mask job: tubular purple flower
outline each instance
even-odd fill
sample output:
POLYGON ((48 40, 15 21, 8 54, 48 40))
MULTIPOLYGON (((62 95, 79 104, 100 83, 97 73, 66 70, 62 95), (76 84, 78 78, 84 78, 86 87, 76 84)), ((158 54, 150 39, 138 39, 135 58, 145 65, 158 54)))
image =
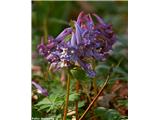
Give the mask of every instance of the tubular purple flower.
POLYGON ((88 29, 91 30, 93 29, 94 25, 94 23, 90 14, 89 13, 86 17, 86 24, 88 29))
POLYGON ((72 28, 67 28, 63 30, 56 38, 56 40, 62 40, 68 35, 72 33, 72 28))
POLYGON ((97 15, 97 14, 94 13, 91 15, 95 16, 99 23, 103 25, 107 25, 106 24, 102 18, 97 15))
POLYGON ((87 64, 83 61, 79 59, 78 58, 78 62, 82 68, 82 69, 86 71, 89 76, 89 77, 94 78, 96 76, 96 72, 91 69, 90 66, 92 65, 88 64, 87 64))
POLYGON ((83 17, 81 14, 81 22, 80 23, 76 22, 81 26, 82 29, 87 30, 92 30, 94 26, 94 23, 90 14, 87 15, 83 14, 83 17))
POLYGON ((48 96, 48 94, 47 90, 43 88, 37 83, 33 81, 32 82, 32 83, 37 89, 39 93, 45 96, 48 96))
POLYGON ((77 44, 76 37, 74 32, 72 32, 71 45, 71 47, 75 47, 77 44))
POLYGON ((77 22, 79 25, 82 21, 82 17, 84 14, 83 10, 82 12, 80 12, 77 19, 77 22))
POLYGON ((75 26, 76 30, 75 34, 76 34, 77 45, 81 43, 80 42, 82 41, 81 35, 81 31, 82 31, 80 27, 77 23, 77 22, 74 21, 75 26))

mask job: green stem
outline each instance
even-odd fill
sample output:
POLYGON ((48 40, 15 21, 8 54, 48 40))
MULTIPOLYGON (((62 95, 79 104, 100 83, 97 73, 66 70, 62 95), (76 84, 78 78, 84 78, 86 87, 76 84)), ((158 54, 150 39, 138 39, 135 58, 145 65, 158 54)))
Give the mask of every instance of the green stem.
POLYGON ((67 82, 67 91, 66 95, 67 93, 66 98, 64 110, 64 113, 63 120, 66 120, 68 109, 69 96, 70 92, 70 75, 68 73, 67 82))

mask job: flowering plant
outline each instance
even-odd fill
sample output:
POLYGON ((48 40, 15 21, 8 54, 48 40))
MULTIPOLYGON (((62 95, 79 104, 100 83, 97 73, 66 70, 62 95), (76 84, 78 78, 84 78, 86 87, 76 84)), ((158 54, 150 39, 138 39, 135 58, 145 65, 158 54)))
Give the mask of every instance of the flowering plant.
MULTIPOLYGON (((102 61, 106 60, 110 50, 112 50, 112 46, 115 42, 116 40, 116 36, 112 29, 112 25, 105 23, 103 19, 96 14, 95 13, 91 14, 85 14, 84 12, 80 12, 76 21, 72 20, 70 23, 70 27, 64 29, 58 36, 54 38, 51 36, 48 37, 47 43, 46 44, 44 38, 42 38, 41 42, 38 46, 38 50, 40 55, 44 56, 47 61, 48 61, 50 65, 49 69, 53 71, 53 72, 61 69, 66 68, 71 75, 70 70, 77 67, 83 69, 89 77, 94 79, 96 75, 96 74, 93 63, 95 61, 102 61), (94 21, 92 17, 94 17, 96 21, 94 21)), ((64 113, 63 120, 66 120, 70 90, 70 77, 68 74, 67 86, 66 101, 64 109, 64 113)), ((107 77, 107 79, 104 85, 97 95, 95 97, 93 101, 86 111, 81 117, 79 120, 83 119, 84 116, 101 93, 108 82, 109 77, 107 77)), ((78 102, 76 102, 76 119, 78 119, 78 102)), ((38 85, 34 82, 33 83, 36 87, 42 91, 44 90, 38 85)), ((78 86, 76 85, 77 86, 76 90, 78 93, 78 86)), ((96 84, 96 81, 94 81, 94 84, 96 84)), ((95 90, 96 92, 96 88, 95 86, 95 90)), ((78 81, 77 84, 79 84, 78 81)), ((46 96, 46 91, 45 94, 46 96)))
POLYGON ((109 51, 112 49, 112 45, 114 44, 116 40, 116 36, 112 29, 112 25, 105 23, 103 19, 101 18, 96 14, 86 14, 83 12, 81 12, 78 17, 76 21, 71 21, 71 27, 65 29, 55 38, 54 38, 50 36, 49 35, 47 44, 44 43, 44 39, 43 37, 40 45, 38 45, 38 49, 40 54, 45 57, 45 58, 50 64, 50 68, 54 71, 56 71, 62 68, 68 68, 70 69, 77 66, 81 67, 84 71, 86 71, 87 75, 92 78, 96 76, 96 74, 93 68, 92 61, 94 60, 98 60, 100 61, 105 60, 108 55, 109 51), (96 20, 96 22, 93 21, 92 16, 94 16, 96 20))

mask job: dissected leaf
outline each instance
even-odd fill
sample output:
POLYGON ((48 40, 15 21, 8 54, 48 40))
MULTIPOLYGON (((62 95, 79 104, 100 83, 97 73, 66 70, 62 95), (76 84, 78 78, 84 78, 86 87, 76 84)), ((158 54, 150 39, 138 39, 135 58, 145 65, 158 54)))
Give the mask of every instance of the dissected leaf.
POLYGON ((41 106, 38 108, 38 111, 45 109, 50 107, 51 105, 46 104, 41 106))
POLYGON ((35 106, 38 106, 47 104, 51 104, 51 102, 48 98, 44 98, 44 99, 37 103, 35 106))

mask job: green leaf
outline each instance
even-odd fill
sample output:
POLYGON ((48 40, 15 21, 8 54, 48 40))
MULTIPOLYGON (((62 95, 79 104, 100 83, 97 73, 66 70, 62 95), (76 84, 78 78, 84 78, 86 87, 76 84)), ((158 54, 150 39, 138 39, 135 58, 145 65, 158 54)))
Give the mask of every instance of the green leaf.
POLYGON ((48 98, 44 98, 42 101, 38 102, 35 106, 38 106, 47 104, 51 104, 51 103, 48 98))
POLYGON ((96 115, 102 119, 100 120, 120 120, 120 115, 116 110, 112 109, 107 109, 103 107, 98 107, 95 111, 96 115))
POLYGON ((69 101, 73 102, 74 101, 78 100, 79 98, 79 94, 78 93, 74 93, 70 95, 69 96, 69 101))
POLYGON ((121 75, 127 76, 127 74, 122 68, 118 67, 114 68, 113 67, 113 72, 123 74, 121 75))
POLYGON ((85 101, 79 101, 78 104, 78 108, 80 108, 84 106, 85 105, 85 101))
POLYGON ((52 105, 43 105, 39 107, 38 111, 45 109, 50 107, 52 105))
POLYGON ((81 81, 82 80, 86 80, 87 78, 85 71, 81 69, 72 69, 71 72, 74 78, 81 81))
POLYGON ((33 107, 32 110, 32 115, 33 119, 35 117, 41 117, 41 113, 38 111, 36 111, 38 110, 33 107))
POLYGON ((105 72, 108 71, 109 67, 105 65, 98 65, 95 69, 98 76, 103 76, 107 73, 105 72))
POLYGON ((46 111, 47 113, 51 111, 53 108, 51 105, 50 108, 46 111))
POLYGON ((119 100, 117 101, 120 106, 122 106, 120 105, 124 106, 128 107, 128 100, 119 100))
POLYGON ((116 110, 112 109, 108 109, 107 112, 108 120, 120 120, 120 115, 116 110))

